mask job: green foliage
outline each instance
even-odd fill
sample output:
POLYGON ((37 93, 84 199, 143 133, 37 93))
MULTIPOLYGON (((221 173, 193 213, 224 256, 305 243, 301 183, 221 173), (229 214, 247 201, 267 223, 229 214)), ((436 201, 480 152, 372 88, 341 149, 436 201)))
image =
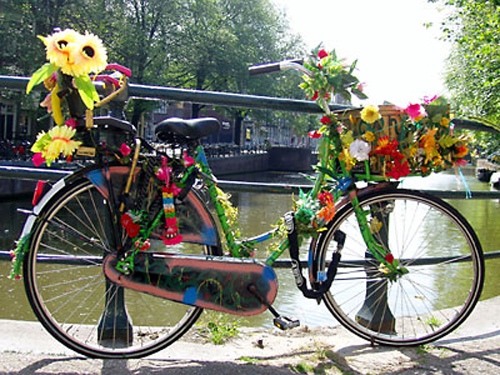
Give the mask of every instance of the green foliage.
MULTIPOLYGON (((444 38, 452 43, 451 53, 448 59, 445 78, 446 84, 451 94, 451 105, 454 113, 462 117, 471 117, 475 116, 487 119, 495 123, 500 122, 500 35, 498 31, 500 27, 500 1, 470 0, 448 0, 443 3, 453 10, 443 26, 444 38)), ((489 134, 480 132, 471 133, 472 144, 478 151, 480 156, 484 156, 500 148, 500 133, 489 134)))
POLYGON ((202 334, 206 335, 211 342, 216 345, 221 345, 228 341, 232 337, 238 336, 239 332, 240 324, 239 320, 235 321, 228 315, 217 312, 211 311, 207 311, 205 316, 206 318, 201 329, 202 334))
MULTIPOLYGON (((164 85, 209 90, 225 91, 289 97, 302 97, 298 87, 299 75, 268 76, 249 79, 247 68, 251 65, 301 56, 305 53, 300 38, 290 32, 287 20, 274 6, 270 0, 148 0, 3 0, 0 12, 0 74, 21 75, 31 75, 45 60, 44 46, 36 39, 37 35, 50 35, 55 27, 72 28, 81 33, 87 30, 99 36, 103 41, 108 51, 108 61, 117 62, 130 68, 134 74, 130 82, 153 85, 164 85)), ((142 113, 151 109, 154 103, 140 100, 132 100, 129 111, 133 123, 137 124, 142 113)), ((241 120, 249 114, 256 120, 261 119, 262 111, 251 112, 247 110, 231 110, 228 114, 241 120)), ((298 121, 296 128, 308 127, 310 123, 298 121)), ((197 115, 202 106, 194 105, 193 117, 197 115)), ((278 121, 274 114, 269 116, 271 121, 278 121)))

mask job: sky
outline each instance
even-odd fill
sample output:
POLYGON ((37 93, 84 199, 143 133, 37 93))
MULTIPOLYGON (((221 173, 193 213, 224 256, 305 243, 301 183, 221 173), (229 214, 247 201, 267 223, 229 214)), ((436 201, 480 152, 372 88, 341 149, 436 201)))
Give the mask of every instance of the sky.
POLYGON ((285 11, 293 32, 300 34, 307 47, 311 50, 322 42, 326 50, 336 49, 338 57, 346 57, 350 62, 358 59, 356 76, 365 84, 365 92, 370 98, 362 104, 381 104, 386 101, 402 106, 419 101, 425 96, 432 96, 446 93, 443 82, 444 62, 449 53, 449 43, 439 40, 441 35, 440 26, 444 14, 438 10, 436 4, 430 4, 425 0, 272 0, 278 8, 285 11), (433 22, 433 27, 427 28, 423 24, 433 22))

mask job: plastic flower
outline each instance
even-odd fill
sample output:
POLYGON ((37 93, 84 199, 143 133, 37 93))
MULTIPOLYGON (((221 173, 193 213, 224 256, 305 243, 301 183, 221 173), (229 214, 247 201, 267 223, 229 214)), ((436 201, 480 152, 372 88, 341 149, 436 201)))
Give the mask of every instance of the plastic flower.
POLYGON ((327 125, 331 123, 331 118, 328 116, 323 116, 320 121, 323 125, 327 125))
POLYGON ((356 159, 361 161, 368 160, 369 158, 369 154, 371 150, 371 148, 370 144, 364 141, 358 139, 351 143, 349 150, 352 157, 356 159))
POLYGON ((426 116, 426 112, 424 107, 417 103, 415 104, 411 104, 404 110, 413 121, 418 121, 422 119, 422 118, 426 116))
POLYGON ((454 157, 458 158, 462 158, 467 155, 468 151, 469 151, 467 147, 464 145, 460 145, 462 146, 457 147, 454 153, 454 157))
POLYGON ((321 205, 325 205, 324 206, 329 204, 329 202, 333 202, 333 197, 332 193, 323 191, 321 191, 318 195, 317 197, 320 202, 321 205))
POLYGON ((317 130, 313 130, 315 131, 310 131, 308 134, 308 136, 312 139, 316 139, 321 138, 322 134, 317 130))
POLYGON ((329 54, 323 49, 319 51, 317 55, 320 59, 322 59, 326 57, 328 57, 329 54))
POLYGON ((373 132, 369 131, 367 131, 363 136, 364 139, 369 142, 374 142, 376 138, 373 132))
POLYGON ((184 151, 183 156, 183 160, 184 166, 188 167, 194 164, 195 164, 195 159, 190 156, 188 156, 187 151, 184 151))
POLYGON ((410 174, 410 168, 408 162, 408 161, 401 163, 397 160, 396 160, 392 163, 388 164, 386 175, 387 177, 391 177, 397 180, 402 177, 404 177, 410 174))
POLYGON ((448 118, 444 117, 443 117, 440 122, 440 125, 444 127, 449 127, 450 121, 448 118))
POLYGON ((37 167, 46 162, 45 157, 44 159, 41 152, 38 153, 35 153, 32 158, 32 160, 35 166, 37 167))
POLYGON ((424 104, 429 104, 431 103, 439 97, 436 95, 435 95, 431 97, 427 96, 423 96, 424 104))
POLYGON ((130 154, 131 150, 129 146, 125 143, 122 143, 121 147, 120 148, 120 152, 124 157, 130 154))
POLYGON ((45 146, 42 152, 42 156, 46 159, 48 165, 50 165, 50 162, 58 158, 60 154, 62 154, 67 157, 72 155, 75 151, 81 144, 81 142, 72 140, 76 130, 69 127, 65 125, 61 125, 63 126, 53 128, 47 133, 50 138, 50 142, 45 146))
POLYGON ((426 156, 427 154, 426 163, 430 158, 431 154, 436 150, 436 141, 435 137, 437 130, 438 129, 428 129, 427 133, 423 136, 422 137, 420 143, 421 148, 425 150, 426 156))
POLYGON ((378 106, 370 105, 366 107, 361 111, 361 119, 367 123, 372 124, 377 121, 380 120, 381 117, 378 106))
MULTIPOLYGON (((70 55, 73 63, 71 67, 71 73, 66 73, 76 76, 92 73, 97 73, 105 69, 107 65, 107 55, 106 50, 101 40, 96 36, 86 31, 85 36, 81 36, 78 42, 78 45, 73 48, 70 55)), ((65 74, 66 72, 62 69, 65 74)))
POLYGON ((335 214, 335 206, 332 202, 325 206, 317 213, 318 217, 322 219, 326 222, 328 222, 332 220, 334 218, 335 214))
POLYGON ((374 151, 376 153, 380 155, 387 156, 395 154, 397 151, 398 142, 395 140, 389 141, 389 137, 388 136, 384 136, 377 141, 377 145, 374 151))
POLYGON ((68 63, 70 62, 70 54, 81 35, 72 29, 65 29, 67 30, 60 31, 46 37, 38 36, 44 43, 46 47, 46 55, 48 60, 59 68, 69 69, 68 63))

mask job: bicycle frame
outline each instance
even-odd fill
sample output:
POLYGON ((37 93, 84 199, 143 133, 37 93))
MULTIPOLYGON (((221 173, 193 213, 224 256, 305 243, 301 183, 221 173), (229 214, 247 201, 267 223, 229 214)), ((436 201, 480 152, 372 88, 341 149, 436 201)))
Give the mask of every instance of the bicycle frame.
MULTIPOLYGON (((371 233, 369 225, 366 219, 366 214, 359 206, 357 194, 357 189, 354 183, 355 177, 347 170, 343 161, 340 161, 341 173, 327 173, 331 170, 330 159, 332 155, 331 147, 324 147, 323 153, 320 156, 320 166, 314 186, 307 196, 311 199, 316 199, 321 190, 327 176, 333 177, 336 182, 337 186, 334 196, 336 205, 345 204, 340 202, 341 197, 350 202, 354 206, 363 237, 369 250, 377 260, 390 269, 392 265, 386 261, 385 256, 389 253, 389 249, 385 248, 376 241, 371 233)), ((216 180, 209 166, 203 147, 200 145, 195 148, 195 159, 201 170, 201 174, 210 194, 211 199, 213 203, 231 255, 235 257, 241 257, 241 248, 248 248, 275 238, 279 236, 279 232, 278 227, 272 230, 250 238, 238 241, 229 224, 227 216, 224 208, 218 199, 216 180)), ((288 239, 284 239, 268 257, 264 262, 271 267, 276 261, 290 246, 288 239)), ((339 137, 339 133, 334 130, 332 140, 329 136, 324 138, 324 142, 328 142, 328 144, 335 144, 336 140, 335 137, 339 137)), ((338 160, 338 155, 333 153, 334 160, 338 160)))

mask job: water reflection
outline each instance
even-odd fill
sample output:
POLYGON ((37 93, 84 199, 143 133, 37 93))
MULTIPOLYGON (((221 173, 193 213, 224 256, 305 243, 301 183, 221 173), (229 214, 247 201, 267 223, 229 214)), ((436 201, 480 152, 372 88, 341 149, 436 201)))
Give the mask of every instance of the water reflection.
MULTIPOLYGON (((232 192, 233 200, 239 209, 242 232, 245 236, 252 236, 268 230, 270 225, 276 223, 283 214, 291 209, 293 200, 291 195, 263 194, 244 192, 232 192)), ((291 272, 285 268, 277 271, 279 282, 279 291, 275 307, 282 313, 297 317, 304 324, 314 326, 335 324, 334 319, 322 303, 319 307, 315 301, 305 299, 296 289, 291 272)), ((485 252, 499 250, 500 234, 498 227, 500 204, 498 200, 450 200, 449 202, 467 218, 477 233, 485 252)), ((22 281, 13 281, 6 279, 10 272, 10 264, 3 260, 0 264, 0 296, 3 302, 0 306, 0 319, 36 320, 27 302, 22 281)), ((0 250, 7 250, 11 248, 20 231, 25 217, 15 211, 17 207, 30 208, 29 198, 20 200, 0 202, 0 234, 0 250)), ((404 181, 404 187, 446 190, 457 190, 457 178, 451 173, 431 176, 424 179, 412 178, 404 181)), ((485 287, 482 298, 488 298, 500 294, 500 275, 497 271, 500 267, 500 259, 486 261, 487 270, 485 287)), ((260 174, 251 176, 244 176, 246 180, 254 181, 283 182, 301 184, 308 183, 306 179, 297 175, 283 174, 260 174)), ((272 317, 270 313, 266 312, 259 316, 246 319, 249 326, 271 326, 272 317)), ((481 183, 472 176, 467 176, 471 190, 488 190, 490 185, 481 183)), ((265 257, 268 249, 264 246, 259 249, 259 257, 265 257)), ((305 256, 308 246, 304 246, 302 252, 305 256)), ((233 176, 235 180, 243 178, 242 176, 233 176)), ((443 288, 448 288, 448 285, 443 284, 443 288)))

